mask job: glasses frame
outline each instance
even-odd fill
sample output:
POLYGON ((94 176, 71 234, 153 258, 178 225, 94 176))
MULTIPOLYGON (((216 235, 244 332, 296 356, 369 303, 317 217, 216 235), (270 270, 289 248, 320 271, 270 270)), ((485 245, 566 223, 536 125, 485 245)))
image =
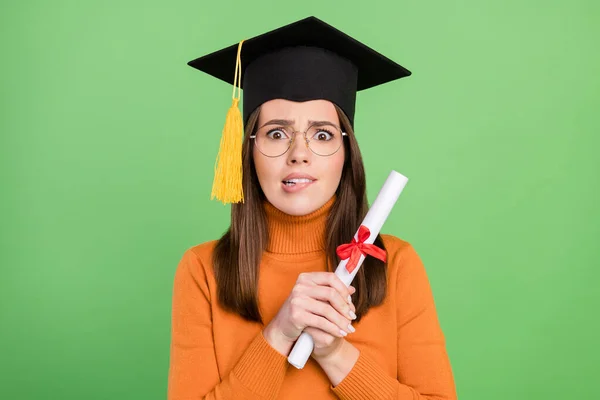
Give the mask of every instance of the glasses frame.
MULTIPOLYGON (((262 151, 256 142, 256 134, 251 135, 249 138, 255 140, 255 144, 260 153, 265 156, 271 158, 275 158, 280 157, 287 153, 292 146, 297 134, 302 132, 306 146, 311 152, 318 156, 323 157, 328 157, 333 155, 338 152, 343 145, 343 137, 349 135, 340 128, 340 127, 332 123, 330 123, 325 125, 321 124, 313 124, 308 126, 305 131, 295 130, 293 126, 289 125, 281 125, 277 124, 278 126, 282 126, 284 129, 288 127, 292 136, 288 142, 288 146, 286 150, 282 153, 278 155, 274 156, 268 155, 262 152, 262 151), (310 140, 306 137, 308 131, 316 125, 321 126, 333 126, 340 132, 342 136, 342 140, 339 147, 333 153, 326 155, 322 155, 317 153, 311 148, 309 144, 310 140)), ((261 129, 265 127, 268 125, 264 125, 261 129)))

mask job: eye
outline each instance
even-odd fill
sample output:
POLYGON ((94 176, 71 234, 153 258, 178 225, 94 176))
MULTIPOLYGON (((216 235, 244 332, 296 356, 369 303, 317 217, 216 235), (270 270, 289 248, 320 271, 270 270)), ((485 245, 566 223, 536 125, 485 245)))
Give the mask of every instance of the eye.
POLYGON ((319 141, 328 141, 334 138, 334 134, 325 129, 319 129, 313 136, 313 138, 319 141))
POLYGON ((279 128, 275 128, 277 129, 272 129, 268 131, 266 135, 269 139, 276 140, 284 140, 288 139, 288 137, 286 133, 283 129, 279 128))

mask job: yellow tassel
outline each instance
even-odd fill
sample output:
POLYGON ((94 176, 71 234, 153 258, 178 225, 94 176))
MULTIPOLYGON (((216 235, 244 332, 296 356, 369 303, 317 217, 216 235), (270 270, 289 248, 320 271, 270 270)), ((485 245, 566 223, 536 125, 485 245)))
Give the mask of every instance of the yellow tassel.
POLYGON ((211 199, 216 198, 225 204, 244 202, 242 183, 242 153, 243 129, 243 120, 238 106, 240 98, 241 76, 241 53, 242 39, 238 46, 234 83, 232 98, 232 104, 228 111, 222 134, 219 151, 215 165, 214 171, 215 173, 211 195, 211 199))

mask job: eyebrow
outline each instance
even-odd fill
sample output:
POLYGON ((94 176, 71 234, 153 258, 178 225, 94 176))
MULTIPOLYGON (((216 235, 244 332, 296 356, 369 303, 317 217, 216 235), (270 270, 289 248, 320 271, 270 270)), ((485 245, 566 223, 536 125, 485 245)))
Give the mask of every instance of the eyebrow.
MULTIPOLYGON (((259 129, 267 125, 286 125, 290 126, 294 125, 295 121, 296 120, 276 119, 272 119, 261 126, 259 129)), ((329 121, 325 120, 309 120, 308 123, 309 126, 314 126, 312 125, 318 126, 329 125, 337 127, 337 125, 329 121)))

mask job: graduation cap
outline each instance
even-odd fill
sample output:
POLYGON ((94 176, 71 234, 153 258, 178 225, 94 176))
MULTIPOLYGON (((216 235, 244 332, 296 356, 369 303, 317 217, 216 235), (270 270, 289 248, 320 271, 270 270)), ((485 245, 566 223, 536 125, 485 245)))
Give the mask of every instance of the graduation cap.
POLYGON ((319 19, 311 16, 201 57, 188 62, 190 66, 233 85, 232 105, 228 111, 215 168, 215 176, 211 198, 216 197, 224 203, 243 202, 242 182, 241 147, 243 136, 243 127, 251 113, 262 104, 273 99, 284 99, 299 102, 320 99, 328 100, 340 107, 353 125, 354 120, 356 92, 411 75, 410 71, 379 53, 319 19), (239 110, 240 89, 243 89, 243 118, 239 110))

